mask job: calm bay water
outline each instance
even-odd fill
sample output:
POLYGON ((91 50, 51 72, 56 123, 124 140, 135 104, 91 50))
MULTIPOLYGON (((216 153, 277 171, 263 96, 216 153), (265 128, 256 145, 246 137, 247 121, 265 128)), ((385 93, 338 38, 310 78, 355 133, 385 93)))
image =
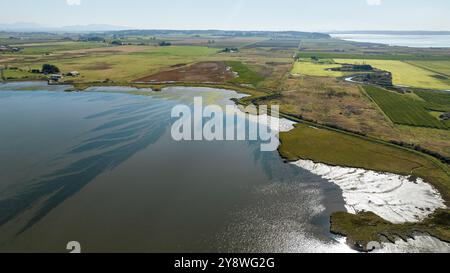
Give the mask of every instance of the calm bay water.
POLYGON ((441 47, 445 48, 450 47, 450 35, 399 35, 377 34, 333 34, 332 37, 345 40, 357 42, 363 42, 385 44, 395 46, 420 47, 418 48, 441 47))
POLYGON ((170 88, 161 92, 139 91, 146 96, 126 93, 136 91, 122 88, 99 88, 80 93, 63 92, 67 87, 55 86, 49 87, 41 83, 0 84, 0 252, 64 252, 68 241, 79 241, 84 252, 303 252, 348 251, 347 247, 337 242, 329 233, 329 216, 331 212, 344 210, 342 194, 336 186, 297 167, 284 163, 277 152, 260 152, 260 142, 174 142, 170 135, 170 111, 173 106, 180 103, 192 103, 194 96, 202 95, 207 103, 229 104, 237 94, 231 91, 197 88, 170 88))

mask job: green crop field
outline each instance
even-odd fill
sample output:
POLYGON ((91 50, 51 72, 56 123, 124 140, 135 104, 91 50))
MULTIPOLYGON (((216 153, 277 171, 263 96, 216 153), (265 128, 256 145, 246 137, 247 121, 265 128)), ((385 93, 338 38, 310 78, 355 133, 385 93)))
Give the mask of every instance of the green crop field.
POLYGON ((450 92, 438 92, 418 91, 414 91, 415 95, 416 94, 426 101, 431 103, 445 106, 450 107, 450 92))
POLYGON ((375 60, 353 59, 334 59, 338 63, 361 64, 369 64, 376 68, 388 71, 393 74, 393 78, 394 84, 399 85, 421 88, 429 89, 433 89, 444 90, 450 89, 450 83, 448 83, 435 77, 437 75, 432 72, 410 64, 401 61, 385 60, 375 60))
POLYGON ((338 68, 342 66, 339 64, 333 64, 315 63, 308 61, 298 61, 294 63, 294 65, 291 74, 295 74, 311 76, 315 76, 336 77, 341 77, 345 75, 345 73, 337 71, 330 71, 326 69, 334 68, 338 68))
MULTIPOLYGON (((450 93, 448 92, 435 92, 421 91, 417 90, 413 92, 426 102, 425 106, 428 110, 436 112, 435 113, 434 117, 438 118, 442 114, 446 112, 450 112, 450 93)), ((450 127, 448 126, 450 122, 448 121, 443 121, 446 125, 449 129, 450 127)))
POLYGON ((413 126, 426 127, 443 129, 447 128, 444 124, 430 114, 426 107, 427 103, 419 99, 414 98, 409 95, 401 94, 376 87, 370 86, 364 86, 365 91, 394 123, 413 126))

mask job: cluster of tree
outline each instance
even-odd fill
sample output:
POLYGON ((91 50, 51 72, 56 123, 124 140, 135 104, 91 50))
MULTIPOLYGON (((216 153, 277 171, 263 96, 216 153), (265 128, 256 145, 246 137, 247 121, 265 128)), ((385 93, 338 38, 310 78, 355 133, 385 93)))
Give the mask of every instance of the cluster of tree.
POLYGON ((367 83, 381 86, 389 88, 393 86, 393 80, 392 73, 384 71, 374 71, 376 72, 368 73, 358 74, 353 77, 354 81, 367 83))
POLYGON ((349 64, 345 64, 341 67, 333 68, 329 69, 333 71, 353 72, 369 72, 374 71, 374 68, 370 65, 365 64, 359 65, 349 64))
POLYGON ((159 43, 159 46, 169 46, 173 45, 169 42, 163 41, 159 43))
POLYGON ((82 36, 78 39, 81 41, 96 42, 105 42, 105 38, 101 36, 97 36, 87 35, 86 36, 82 36))
POLYGON ((427 154, 436 158, 442 161, 443 163, 450 164, 450 158, 433 151, 426 149, 418 145, 411 144, 399 141, 389 141, 393 144, 397 145, 411 149, 427 154))
POLYGON ((239 52, 239 49, 237 48, 226 48, 224 49, 220 52, 227 53, 234 53, 239 52))
POLYGON ((21 48, 8 46, 9 45, 0 45, 0 52, 17 52, 21 50, 21 48))
POLYGON ((123 42, 119 40, 114 40, 110 43, 113 45, 123 45, 123 42))
POLYGON ((56 74, 60 73, 60 69, 57 66, 49 64, 44 64, 42 67, 41 73, 42 72, 44 74, 56 74))
POLYGON ((445 113, 441 115, 440 114, 440 119, 445 120, 450 120, 450 113, 445 113))
POLYGON ((371 65, 363 64, 361 65, 352 65, 349 67, 353 70, 358 71, 372 71, 374 70, 372 66, 371 65))

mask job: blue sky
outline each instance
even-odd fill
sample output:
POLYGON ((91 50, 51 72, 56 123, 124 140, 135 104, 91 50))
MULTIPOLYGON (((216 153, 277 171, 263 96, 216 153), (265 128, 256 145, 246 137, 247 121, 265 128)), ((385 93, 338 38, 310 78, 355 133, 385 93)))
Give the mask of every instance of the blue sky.
POLYGON ((99 24, 109 24, 139 28, 166 29, 223 29, 246 30, 297 30, 314 31, 337 30, 450 30, 450 1, 446 0, 289 0, 161 0, 40 0, 0 0, 0 23, 32 22, 47 26, 57 26, 99 24))

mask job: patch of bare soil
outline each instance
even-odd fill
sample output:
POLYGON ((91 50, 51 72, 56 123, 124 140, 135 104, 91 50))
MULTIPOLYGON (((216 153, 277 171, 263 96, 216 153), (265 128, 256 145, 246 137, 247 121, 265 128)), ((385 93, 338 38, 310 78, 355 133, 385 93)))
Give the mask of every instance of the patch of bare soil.
POLYGON ((230 80, 234 78, 235 76, 229 67, 228 67, 222 62, 200 62, 195 64, 181 67, 172 70, 160 72, 156 74, 138 79, 135 81, 140 82, 179 82, 202 83, 223 83, 230 80))
POLYGON ((0 57, 0 63, 2 63, 11 62, 16 60, 16 58, 9 58, 1 56, 0 57))

